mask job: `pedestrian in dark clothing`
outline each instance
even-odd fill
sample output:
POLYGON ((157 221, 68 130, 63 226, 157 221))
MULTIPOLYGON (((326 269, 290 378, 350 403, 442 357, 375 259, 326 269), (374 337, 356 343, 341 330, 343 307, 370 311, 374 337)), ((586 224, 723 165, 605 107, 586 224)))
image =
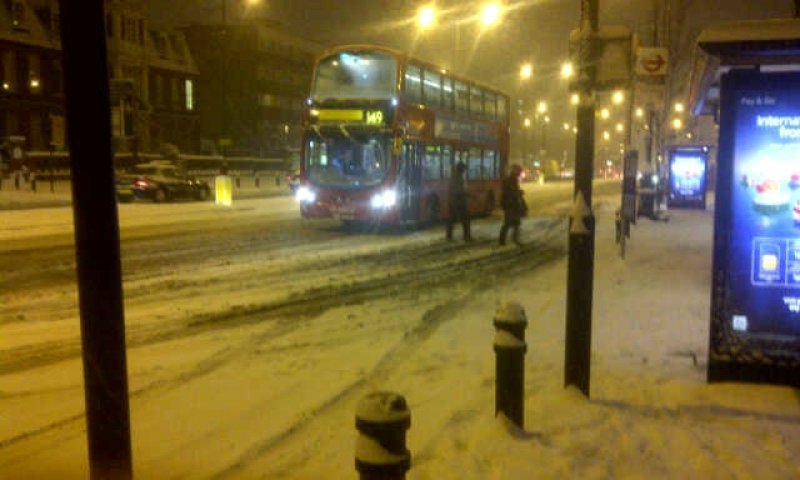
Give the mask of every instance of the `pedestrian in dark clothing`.
POLYGON ((449 241, 453 239, 453 229, 455 224, 459 222, 462 224, 463 232, 463 237, 465 241, 471 241, 470 226, 470 216, 469 218, 467 195, 465 184, 464 175, 466 168, 463 163, 457 163, 448 186, 448 216, 446 232, 446 237, 449 241))
POLYGON ((519 230, 522 218, 527 215, 527 206, 524 200, 522 191, 519 184, 519 179, 522 169, 519 165, 513 165, 508 176, 503 180, 501 198, 501 203, 504 213, 504 220, 500 231, 499 244, 505 246, 508 230, 512 228, 512 239, 517 245, 521 245, 519 238, 519 230))

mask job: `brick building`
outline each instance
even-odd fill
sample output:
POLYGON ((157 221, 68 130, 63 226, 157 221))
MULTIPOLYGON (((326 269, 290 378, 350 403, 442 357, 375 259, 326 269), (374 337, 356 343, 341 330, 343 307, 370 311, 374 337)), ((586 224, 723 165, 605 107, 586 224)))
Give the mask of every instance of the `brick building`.
POLYGON ((182 28, 202 76, 202 83, 197 87, 198 102, 202 107, 200 113, 200 129, 206 151, 223 151, 232 155, 274 156, 299 147, 301 141, 304 101, 308 94, 314 55, 323 49, 321 45, 290 33, 275 23, 262 22, 219 25, 193 25, 182 28))
MULTIPOLYGON (((199 73, 181 32, 151 31, 148 27, 149 10, 147 0, 106 0, 106 26, 112 109, 111 115, 116 151, 160 151, 165 144, 171 144, 186 152, 199 151, 199 116, 195 93, 199 73)), ((52 144, 58 150, 65 144, 65 111, 63 93, 58 0, 0 0, 0 139, 10 136, 21 136, 25 138, 24 148, 29 151, 48 150, 52 144)))

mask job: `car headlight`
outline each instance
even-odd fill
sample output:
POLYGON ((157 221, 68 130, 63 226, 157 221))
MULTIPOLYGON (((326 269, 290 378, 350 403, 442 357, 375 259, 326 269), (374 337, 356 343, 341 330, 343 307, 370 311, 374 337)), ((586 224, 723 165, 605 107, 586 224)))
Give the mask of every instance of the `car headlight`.
POLYGON ((296 200, 302 203, 313 203, 316 199, 316 194, 312 190, 307 187, 301 186, 296 190, 295 195, 296 200))
POLYGON ((372 208, 377 209, 384 208, 382 209, 387 209, 395 206, 397 199, 397 195, 395 190, 386 190, 381 192, 374 195, 371 200, 371 204, 372 208))

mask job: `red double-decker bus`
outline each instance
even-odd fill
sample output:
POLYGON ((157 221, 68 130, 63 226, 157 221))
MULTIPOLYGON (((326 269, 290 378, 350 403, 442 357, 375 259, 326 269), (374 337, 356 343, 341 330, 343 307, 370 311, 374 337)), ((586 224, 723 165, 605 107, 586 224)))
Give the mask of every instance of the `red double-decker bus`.
POLYGON ((360 45, 335 48, 320 54, 315 64, 308 106, 301 165, 301 184, 296 193, 303 217, 376 222, 391 224, 420 224, 447 216, 447 185, 457 162, 465 164, 470 214, 491 214, 499 200, 502 177, 509 151, 509 101, 507 95, 493 88, 460 77, 435 66, 386 48, 360 45))

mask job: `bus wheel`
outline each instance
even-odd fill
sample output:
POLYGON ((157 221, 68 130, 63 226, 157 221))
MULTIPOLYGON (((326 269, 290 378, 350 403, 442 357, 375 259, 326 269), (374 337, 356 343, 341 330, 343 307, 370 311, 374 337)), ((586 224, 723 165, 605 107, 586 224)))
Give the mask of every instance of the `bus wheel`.
POLYGON ((439 220, 440 211, 439 200, 437 196, 433 195, 428 198, 427 205, 427 220, 431 222, 435 222, 439 220))
POLYGON ((492 214, 495 209, 495 200, 493 192, 489 192, 486 197, 485 208, 485 213, 487 216, 492 214))

